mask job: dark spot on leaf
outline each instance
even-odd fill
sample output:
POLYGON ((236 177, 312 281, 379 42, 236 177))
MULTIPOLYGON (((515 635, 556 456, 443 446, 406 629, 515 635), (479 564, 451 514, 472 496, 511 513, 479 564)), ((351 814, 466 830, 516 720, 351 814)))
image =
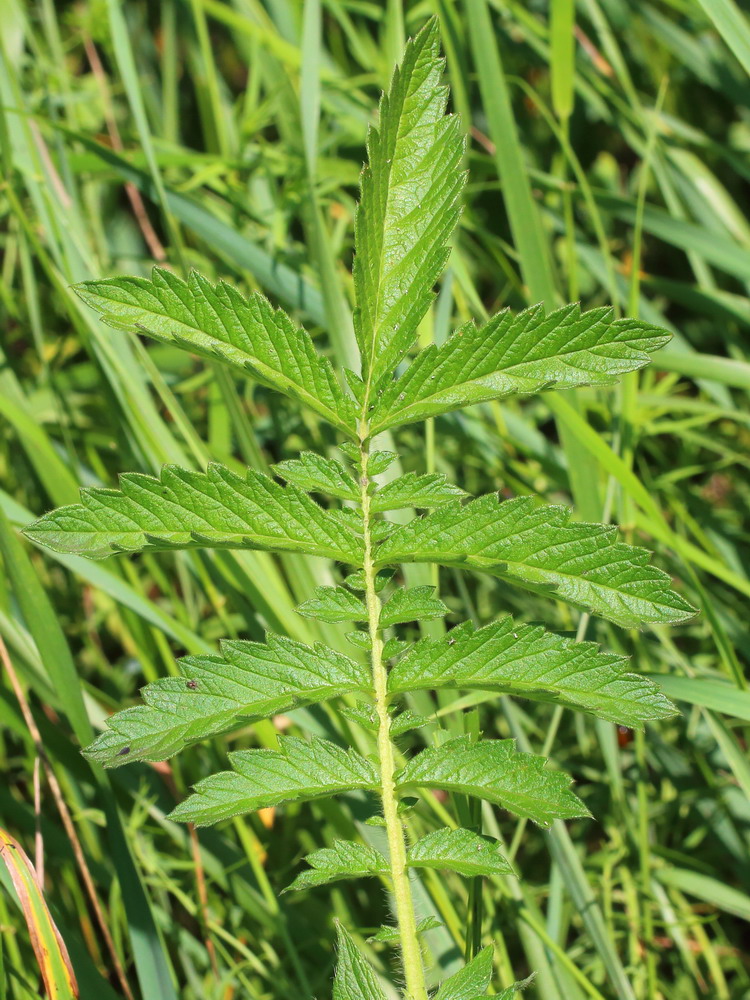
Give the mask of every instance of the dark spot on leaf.
POLYGON ((124 747, 118 752, 118 756, 124 756, 130 753, 130 748, 131 747, 128 746, 124 747))
POLYGON ((191 690, 193 690, 197 689, 198 685, 197 681, 193 680, 188 680, 186 683, 186 687, 191 690))

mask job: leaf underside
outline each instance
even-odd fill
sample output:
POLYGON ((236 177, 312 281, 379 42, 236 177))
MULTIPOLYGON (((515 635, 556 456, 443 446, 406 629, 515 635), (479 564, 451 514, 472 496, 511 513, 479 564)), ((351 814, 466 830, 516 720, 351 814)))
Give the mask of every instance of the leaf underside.
POLYGON ((310 646, 286 637, 268 634, 266 642, 226 641, 221 644, 221 656, 187 656, 179 661, 182 676, 164 678, 146 686, 142 692, 144 704, 118 712, 108 720, 108 728, 84 751, 88 757, 106 766, 116 766, 138 760, 161 761, 173 755, 186 745, 293 708, 338 697, 356 690, 369 691, 372 682, 367 668, 321 643, 310 646))
POLYGON ((513 740, 482 740, 472 743, 469 737, 457 737, 439 746, 426 749, 410 760, 396 778, 399 790, 417 787, 429 787, 476 796, 503 807, 518 816, 528 818, 542 826, 548 826, 555 820, 589 816, 588 810, 569 788, 571 780, 565 773, 546 768, 544 757, 517 751, 513 740))
POLYGON ((625 373, 644 367, 650 360, 650 354, 668 343, 671 336, 662 329, 635 319, 614 319, 613 309, 604 307, 582 313, 578 305, 566 305, 547 315, 539 304, 515 315, 506 310, 479 328, 471 323, 458 330, 440 347, 431 345, 419 352, 404 374, 384 387, 371 418, 372 434, 483 401, 551 389, 610 384, 625 373))
POLYGON ((79 296, 109 324, 118 328, 143 332, 162 342, 172 343, 189 351, 222 362, 307 405, 349 437, 357 436, 354 401, 343 393, 329 360, 319 354, 309 334, 298 326, 280 309, 275 308, 260 294, 254 293, 247 299, 225 281, 214 285, 195 271, 185 281, 163 268, 154 268, 151 278, 123 277, 83 282, 74 287, 79 296))
POLYGON ((170 818, 202 826, 245 813, 291 801, 306 801, 354 790, 370 790, 378 787, 378 776, 373 764, 357 753, 316 737, 309 741, 294 737, 280 737, 278 750, 258 749, 235 752, 229 755, 233 770, 220 772, 203 779, 194 786, 194 792, 171 812, 170 818))
POLYGON ((595 643, 575 641, 555 635, 541 627, 517 623, 508 615, 482 628, 477 628, 470 622, 464 622, 439 639, 423 639, 411 646, 390 671, 388 685, 391 693, 448 688, 493 691, 571 707, 629 727, 642 728, 645 722, 674 715, 674 707, 654 682, 627 670, 628 660, 624 657, 602 651, 595 643))
POLYGON ((531 496, 502 501, 494 493, 463 504, 451 504, 400 526, 376 549, 378 566, 403 562, 435 562, 489 572, 526 589, 557 597, 576 607, 601 616, 623 627, 637 627, 649 623, 679 623, 691 618, 696 611, 671 588, 667 574, 649 564, 650 552, 618 541, 615 527, 572 521, 570 509, 558 506, 538 505, 531 496))
POLYGON ((135 473, 122 474, 119 489, 81 489, 81 503, 59 508, 33 522, 24 532, 30 539, 57 551, 104 559, 116 552, 135 552, 147 549, 214 548, 240 548, 307 553, 361 565, 364 543, 347 519, 322 508, 307 494, 292 485, 285 487, 267 476, 248 469, 244 479, 219 464, 211 464, 205 474, 165 465, 159 478, 135 473))

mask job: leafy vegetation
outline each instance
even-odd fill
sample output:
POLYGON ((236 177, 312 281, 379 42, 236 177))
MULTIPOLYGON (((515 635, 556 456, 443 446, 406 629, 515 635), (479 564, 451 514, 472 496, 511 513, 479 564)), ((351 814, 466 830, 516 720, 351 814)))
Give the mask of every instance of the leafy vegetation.
MULTIPOLYGON (((7 582, 2 614, 9 756, 22 764, 5 800, 20 838, 34 828, 34 755, 46 755, 45 805, 36 861, 53 858, 66 877, 45 885, 82 990, 127 996, 333 995, 341 1000, 395 996, 391 945, 400 945, 408 997, 474 1000, 488 990, 551 997, 745 996, 749 980, 738 949, 750 910, 741 885, 748 772, 743 757, 742 572, 742 346, 710 342, 714 319, 742 330, 742 229, 733 191, 737 137, 700 140, 641 56, 647 47, 681 59, 692 17, 707 47, 730 43, 741 92, 744 20, 731 6, 666 15, 648 7, 628 30, 651 46, 617 49, 615 10, 592 4, 573 31, 573 6, 554 2, 551 17, 471 0, 464 14, 438 4, 457 116, 447 116, 436 21, 410 43, 369 136, 360 211, 352 209, 372 82, 386 83, 404 36, 421 28, 429 9, 350 12, 336 4, 264 11, 194 3, 189 35, 169 2, 159 12, 159 50, 132 48, 154 30, 133 8, 77 9, 70 20, 12 21, 4 89, 7 243, 2 300, 13 322, 0 402, 15 451, 0 531, 7 582), (28 118, 45 64, 28 62, 23 51, 58 53, 62 39, 92 72, 65 67, 58 106, 28 118), (547 75, 518 82, 502 65, 508 30, 547 75), (633 167, 618 183, 584 125, 587 116, 606 122, 612 149, 633 167), (84 80, 97 87, 112 148, 98 141, 82 100, 84 80), (26 534, 55 555, 31 561, 10 527, 54 505, 26 534), (175 113, 196 97, 201 138, 193 143, 175 113), (670 243, 687 249, 692 283, 675 281, 670 243), (129 199, 113 208, 120 232, 96 223, 122 183, 129 199), (159 67, 159 95, 138 78, 134 55, 159 67), (160 761, 197 742, 172 762, 102 772, 97 766, 160 761), (179 68, 199 73, 190 96, 175 85, 179 68), (132 127, 123 156, 113 108, 132 127), (231 823, 199 834, 175 821, 231 823), (240 88, 228 55, 253 68, 240 88), (435 299, 461 203, 467 206, 435 299), (339 918, 338 968, 333 982, 333 916, 339 918), (680 582, 650 564, 644 541, 680 582), (165 113, 158 136, 149 131, 158 101, 165 113), (659 685, 692 714, 677 717, 659 685), (499 175, 508 218, 497 220, 499 175), (641 273, 650 252, 662 278, 641 273), (656 374, 636 374, 655 350, 656 374), (555 307, 582 295, 591 308, 555 307), (378 79, 352 75, 370 62, 378 79), (365 891, 381 879, 390 895, 365 891)), ((6 945, 11 996, 37 995, 25 952, 26 928, 6 945)))

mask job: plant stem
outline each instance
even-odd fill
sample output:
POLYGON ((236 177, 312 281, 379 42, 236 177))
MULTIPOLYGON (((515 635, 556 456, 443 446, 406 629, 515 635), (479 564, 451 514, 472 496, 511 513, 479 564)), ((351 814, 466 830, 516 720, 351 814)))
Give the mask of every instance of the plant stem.
POLYGON ((364 571, 371 651, 372 677, 378 723, 377 744, 380 769, 380 793, 389 849, 389 860, 406 988, 404 1000, 428 1000, 412 895, 406 861, 406 850, 403 826, 399 817, 394 778, 395 769, 394 746, 390 734, 391 718, 388 711, 387 668, 383 658, 383 641, 379 623, 381 604, 375 585, 376 572, 373 557, 371 523, 371 506, 367 471, 369 447, 365 439, 360 447, 361 467, 361 501, 364 541, 364 571))

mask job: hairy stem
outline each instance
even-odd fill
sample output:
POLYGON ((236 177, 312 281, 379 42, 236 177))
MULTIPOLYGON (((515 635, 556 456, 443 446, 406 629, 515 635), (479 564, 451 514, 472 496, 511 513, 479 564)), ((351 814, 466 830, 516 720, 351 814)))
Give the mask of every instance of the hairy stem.
POLYGON ((371 651, 372 676, 378 722, 377 744, 380 767, 380 791, 389 849, 390 866, 406 989, 405 1000, 428 1000, 413 902, 406 860, 406 850, 403 826, 398 813, 394 779, 395 768, 394 747, 390 733, 391 719, 388 710, 387 669, 383 656, 383 641, 379 623, 381 604, 375 585, 376 574, 372 550, 371 509, 367 468, 369 448, 364 442, 361 446, 361 499, 364 539, 364 570, 371 651))

